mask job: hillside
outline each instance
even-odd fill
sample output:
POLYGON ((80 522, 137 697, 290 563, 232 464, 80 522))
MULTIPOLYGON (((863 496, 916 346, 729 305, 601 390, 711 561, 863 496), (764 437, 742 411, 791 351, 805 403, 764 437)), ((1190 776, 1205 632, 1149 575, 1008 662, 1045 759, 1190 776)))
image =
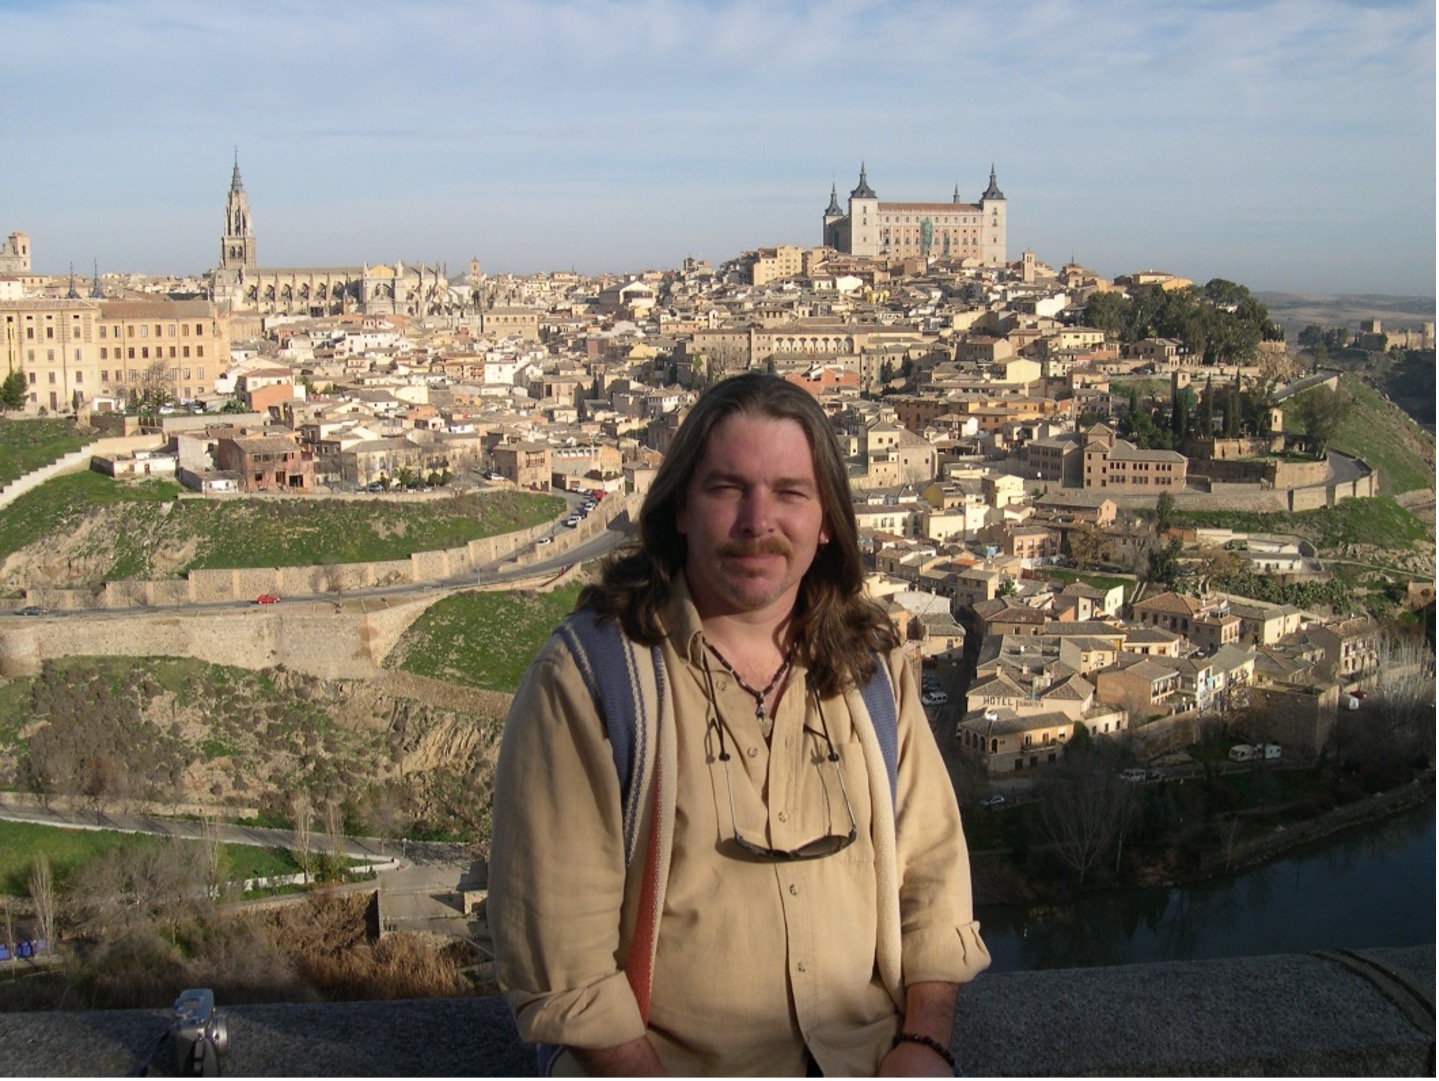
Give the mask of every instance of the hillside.
POLYGON ((1267 307, 1271 319, 1284 328, 1287 338, 1291 340, 1306 326, 1313 324, 1324 326, 1343 326, 1357 330, 1360 320, 1379 319, 1383 325, 1394 328, 1417 327, 1421 322, 1435 320, 1436 302, 1435 297, 1413 297, 1382 295, 1300 295, 1278 292, 1255 292, 1255 297, 1267 307))
POLYGON ((481 843, 487 836, 488 788, 503 720, 503 695, 490 708, 466 712, 391 693, 376 681, 324 681, 280 669, 255 672, 183 659, 77 657, 45 664, 37 676, 0 684, 0 788, 83 796, 110 805, 142 800, 160 805, 197 802, 258 810, 262 822, 289 822, 293 795, 304 791, 318 807, 330 798, 341 802, 349 831, 393 836, 403 830, 464 836, 481 843))
POLYGON ((176 498, 180 490, 170 482, 118 483, 98 474, 86 472, 59 477, 17 500, 0 518, 0 594, 41 586, 68 588, 95 587, 107 580, 176 578, 194 569, 288 566, 398 559, 415 552, 457 547, 475 539, 512 532, 549 520, 564 507, 558 497, 510 491, 459 494, 427 499, 262 497, 213 500, 176 498))
MULTIPOLYGON (((1433 490, 1435 483, 1435 438, 1416 422, 1356 374, 1346 373, 1341 378, 1341 386, 1354 396, 1354 406, 1341 422, 1331 445, 1336 449, 1360 457, 1380 472, 1380 492, 1391 496, 1413 491, 1433 490)), ((1303 431, 1295 410, 1290 409, 1285 412, 1285 430, 1293 432, 1303 431)))

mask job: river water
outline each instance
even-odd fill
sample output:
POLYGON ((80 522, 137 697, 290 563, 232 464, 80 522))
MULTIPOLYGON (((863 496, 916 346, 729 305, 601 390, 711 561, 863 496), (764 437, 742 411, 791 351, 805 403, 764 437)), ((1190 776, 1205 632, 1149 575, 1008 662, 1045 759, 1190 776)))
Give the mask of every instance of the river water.
POLYGON ((1271 864, 1228 877, 1182 887, 1157 887, 1086 895, 1065 904, 1038 907, 984 906, 976 912, 997 972, 1306 952, 1327 948, 1369 948, 1435 943, 1436 900, 1435 803, 1431 801, 1384 821, 1357 827, 1308 845, 1271 864))

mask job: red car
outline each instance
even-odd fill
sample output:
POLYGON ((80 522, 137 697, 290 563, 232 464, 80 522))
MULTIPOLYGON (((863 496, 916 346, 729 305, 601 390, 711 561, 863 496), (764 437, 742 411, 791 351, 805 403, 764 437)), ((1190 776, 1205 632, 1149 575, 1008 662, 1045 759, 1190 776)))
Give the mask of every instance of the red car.
POLYGON ((278 603, 279 599, 276 595, 270 594, 262 594, 257 597, 255 603, 261 605, 265 605, 278 603))

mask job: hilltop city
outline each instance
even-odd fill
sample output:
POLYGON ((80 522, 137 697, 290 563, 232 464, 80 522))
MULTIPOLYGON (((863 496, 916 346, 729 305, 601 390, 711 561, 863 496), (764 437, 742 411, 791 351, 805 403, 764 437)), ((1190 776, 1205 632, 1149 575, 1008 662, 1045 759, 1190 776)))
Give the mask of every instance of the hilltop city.
POLYGON ((816 396, 846 447, 871 586, 904 630, 919 667, 964 671, 961 681, 924 672, 925 701, 957 747, 990 779, 1031 775, 1079 735, 1168 730, 1148 757, 1194 742, 1193 719, 1216 714, 1247 719, 1236 755, 1318 757, 1347 709, 1356 709, 1394 660, 1384 622, 1433 609, 1433 548, 1387 553, 1376 577, 1335 581, 1328 551, 1300 531, 1245 526, 1404 491, 1338 434, 1356 399, 1352 376, 1317 362, 1336 347, 1433 354, 1434 323, 1411 327, 1307 328, 1296 348, 1244 285, 1221 280, 1198 284, 1152 268, 1108 280, 1073 261, 1054 270, 1032 252, 1008 253, 1009 207, 993 167, 978 199, 884 201, 863 166, 844 204, 835 188, 814 224, 817 244, 745 250, 717 267, 701 261, 628 275, 490 274, 480 264, 267 267, 237 159, 223 202, 218 264, 202 277, 161 279, 110 273, 54 278, 32 272, 31 236, 14 231, 0 250, 0 301, 8 405, 22 413, 69 417, 110 437, 150 437, 95 459, 113 477, 168 476, 195 493, 357 494, 451 485, 585 493, 543 543, 563 542, 604 496, 642 497, 684 412, 704 388, 742 369, 772 370, 816 396))

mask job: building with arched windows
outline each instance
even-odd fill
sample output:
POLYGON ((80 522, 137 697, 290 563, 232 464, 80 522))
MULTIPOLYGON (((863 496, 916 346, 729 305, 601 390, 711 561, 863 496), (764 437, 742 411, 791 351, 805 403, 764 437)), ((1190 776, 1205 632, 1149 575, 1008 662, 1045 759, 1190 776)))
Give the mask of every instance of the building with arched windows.
POLYGON ((345 267, 261 268, 257 261, 257 243, 249 204, 236 158, 227 199, 220 263, 211 274, 212 297, 228 304, 232 312, 263 315, 284 314, 315 316, 347 314, 403 314, 417 316, 455 313, 474 308, 479 296, 477 264, 471 264, 471 288, 453 288, 444 268, 400 263, 345 267))

